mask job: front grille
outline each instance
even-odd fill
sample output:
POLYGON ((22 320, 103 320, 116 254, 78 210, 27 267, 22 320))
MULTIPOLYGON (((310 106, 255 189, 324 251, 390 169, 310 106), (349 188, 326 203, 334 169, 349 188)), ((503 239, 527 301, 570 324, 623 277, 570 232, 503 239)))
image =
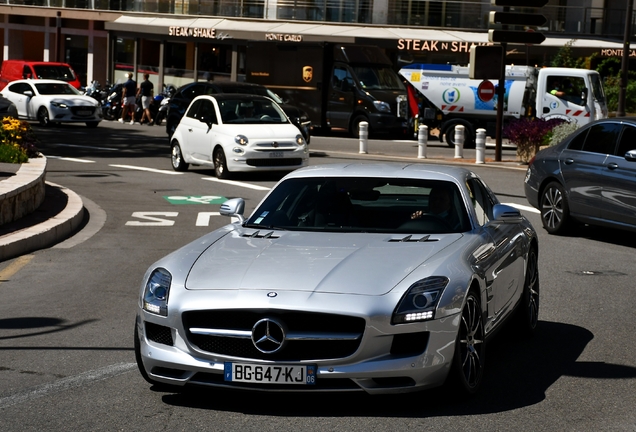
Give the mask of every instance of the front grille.
POLYGON ((94 115, 95 109, 94 107, 84 106, 74 106, 70 108, 71 111, 74 116, 87 117, 91 117, 94 115))
POLYGON ((272 158, 270 159, 247 159, 247 165, 257 167, 261 167, 294 166, 298 166, 302 164, 302 158, 272 158))
POLYGON ((145 330, 147 339, 153 342, 166 345, 173 346, 173 340, 171 328, 164 326, 148 322, 145 322, 145 330))
POLYGON ((363 318, 339 315, 278 310, 223 310, 221 311, 191 311, 183 314, 183 322, 188 341, 203 351, 216 354, 242 358, 281 361, 300 361, 344 358, 353 354, 359 347, 366 324, 363 318), (269 318, 279 322, 285 326, 288 334, 326 335, 324 338, 314 338, 310 340, 287 340, 282 348, 274 353, 263 353, 256 348, 249 336, 242 338, 219 335, 193 334, 189 329, 198 328, 221 330, 230 330, 250 335, 255 323, 264 318, 269 318), (360 336, 354 339, 339 338, 338 335, 355 334, 360 336))
POLYGON ((225 382, 223 374, 218 374, 199 372, 194 375, 187 383, 195 385, 224 386, 245 389, 278 390, 285 390, 297 392, 308 391, 314 392, 319 391, 360 391, 363 389, 355 384, 351 379, 343 378, 317 379, 315 385, 296 385, 274 384, 245 383, 241 382, 225 382))

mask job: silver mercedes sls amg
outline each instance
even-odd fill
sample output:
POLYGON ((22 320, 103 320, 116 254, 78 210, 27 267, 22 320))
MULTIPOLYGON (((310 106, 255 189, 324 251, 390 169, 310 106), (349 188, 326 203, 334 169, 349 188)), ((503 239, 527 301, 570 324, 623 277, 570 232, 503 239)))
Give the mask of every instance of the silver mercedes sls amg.
POLYGON ((233 218, 231 223, 196 240, 153 264, 143 277, 135 329, 135 353, 140 372, 149 383, 175 386, 196 385, 271 391, 365 391, 369 393, 399 393, 445 385, 456 387, 463 394, 475 394, 483 379, 486 342, 503 325, 516 325, 518 331, 530 336, 537 325, 539 303, 538 240, 534 228, 517 209, 500 203, 495 195, 476 174, 467 169, 426 164, 388 164, 363 163, 307 167, 286 175, 266 196, 249 217, 244 217, 245 201, 239 198, 227 200, 219 212, 233 218))

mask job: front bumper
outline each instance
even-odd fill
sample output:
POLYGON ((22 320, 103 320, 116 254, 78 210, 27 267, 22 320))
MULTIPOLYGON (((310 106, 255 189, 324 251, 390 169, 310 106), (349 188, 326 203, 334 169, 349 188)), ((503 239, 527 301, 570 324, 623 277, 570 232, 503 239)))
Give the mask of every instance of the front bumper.
POLYGON ((140 311, 137 319, 138 333, 140 337, 140 352, 143 366, 151 380, 182 387, 186 384, 268 391, 365 391, 369 393, 402 393, 440 386, 444 383, 451 367, 460 315, 455 315, 436 320, 397 326, 386 323, 387 316, 367 317, 363 335, 355 352, 343 358, 321 359, 306 358, 300 361, 282 360, 275 362, 266 359, 224 355, 203 351, 191 341, 186 331, 178 325, 172 327, 163 325, 173 321, 140 311), (239 362, 255 364, 295 364, 316 365, 316 385, 291 385, 225 382, 224 377, 225 362, 239 362), (409 352, 410 341, 418 340, 421 345, 417 353, 409 352))
POLYGON ((231 172, 274 171, 288 170, 291 171, 298 168, 308 166, 309 156, 307 145, 301 147, 296 145, 290 146, 282 146, 279 148, 272 148, 268 145, 263 147, 251 145, 244 147, 237 145, 224 147, 224 151, 226 155, 227 168, 231 172))

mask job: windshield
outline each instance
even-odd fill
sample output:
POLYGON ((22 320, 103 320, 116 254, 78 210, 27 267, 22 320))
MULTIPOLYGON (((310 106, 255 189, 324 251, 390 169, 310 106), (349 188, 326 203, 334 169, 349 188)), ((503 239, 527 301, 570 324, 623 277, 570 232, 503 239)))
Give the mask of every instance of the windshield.
POLYGON ((35 85, 37 90, 40 95, 77 95, 81 93, 70 85, 65 83, 46 83, 42 84, 37 82, 35 85))
POLYGON ((434 234, 466 231, 470 229, 466 210, 456 185, 450 182, 413 179, 351 177, 329 178, 303 178, 289 179, 279 184, 247 221, 244 226, 254 228, 305 231, 324 231, 392 233, 434 234))
POLYGON ((389 66, 354 66, 353 71, 358 78, 361 88, 369 90, 398 90, 405 91, 405 87, 397 74, 389 66))
POLYGON ((74 74, 70 68, 66 66, 42 65, 35 65, 34 68, 36 75, 39 79, 53 79, 66 81, 68 82, 73 81, 76 79, 74 74))
POLYGON ((255 99, 247 98, 239 98, 235 99, 228 99, 218 100, 219 107, 221 114, 222 120, 224 124, 234 124, 238 123, 245 124, 279 124, 288 123, 287 117, 281 109, 271 100, 264 98, 255 99))

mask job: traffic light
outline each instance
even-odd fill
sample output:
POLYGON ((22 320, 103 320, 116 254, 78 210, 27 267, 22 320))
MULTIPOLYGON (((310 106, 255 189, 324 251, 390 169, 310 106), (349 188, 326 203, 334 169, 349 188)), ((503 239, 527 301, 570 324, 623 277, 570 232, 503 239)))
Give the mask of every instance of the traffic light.
POLYGON ((520 26, 528 26, 535 27, 543 25, 546 21, 545 17, 540 14, 511 12, 509 7, 539 8, 547 4, 549 0, 491 0, 491 6, 504 6, 504 12, 490 11, 490 24, 501 24, 504 28, 500 30, 496 29, 489 30, 489 41, 503 43, 541 44, 545 39, 545 36, 541 33, 532 30, 528 31, 520 31, 508 30, 507 25, 520 26))
POLYGON ((503 56, 503 48, 501 45, 485 46, 472 45, 470 49, 469 72, 469 78, 474 79, 488 80, 491 79, 500 79, 502 70, 503 56))

